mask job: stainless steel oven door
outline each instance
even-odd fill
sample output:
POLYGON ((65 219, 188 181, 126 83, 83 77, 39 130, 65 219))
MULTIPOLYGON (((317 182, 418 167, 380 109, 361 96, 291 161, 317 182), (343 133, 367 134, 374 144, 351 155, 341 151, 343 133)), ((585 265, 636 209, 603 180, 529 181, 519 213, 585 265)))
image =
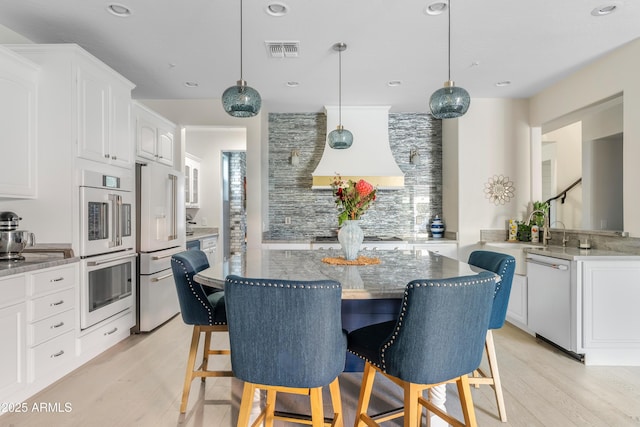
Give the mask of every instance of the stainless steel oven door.
POLYGON ((133 215, 133 196, 132 192, 90 187, 80 187, 81 218, 80 256, 88 256, 134 248, 133 215))
POLYGON ((103 255, 84 259, 82 264, 81 309, 81 328, 86 329, 110 317, 133 307, 135 303, 134 293, 136 272, 136 253, 131 250, 114 254, 103 255))

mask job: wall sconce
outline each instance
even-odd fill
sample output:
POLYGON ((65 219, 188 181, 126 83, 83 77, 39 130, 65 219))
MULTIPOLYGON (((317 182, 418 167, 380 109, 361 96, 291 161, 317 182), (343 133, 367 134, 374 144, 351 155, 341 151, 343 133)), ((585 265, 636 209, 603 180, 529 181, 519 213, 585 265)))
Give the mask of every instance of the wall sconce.
POLYGON ((299 158, 299 154, 298 150, 292 150, 291 155, 290 161, 292 166, 298 166, 300 161, 299 158))
POLYGON ((418 165, 420 162, 420 155, 417 149, 413 148, 415 149, 411 149, 410 154, 410 163, 414 165, 418 165))

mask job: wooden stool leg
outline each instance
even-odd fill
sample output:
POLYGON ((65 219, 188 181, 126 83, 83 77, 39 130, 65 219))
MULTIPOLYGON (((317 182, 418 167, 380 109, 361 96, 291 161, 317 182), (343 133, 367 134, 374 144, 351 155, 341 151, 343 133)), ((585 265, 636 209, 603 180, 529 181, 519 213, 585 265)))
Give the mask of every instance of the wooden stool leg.
POLYGON ((488 329, 486 339, 486 347, 489 366, 493 383, 498 408, 501 421, 503 422, 507 422, 506 408, 505 406, 498 366, 497 359, 492 331, 488 329))
POLYGON ((460 376, 456 381, 458 391, 463 414, 466 426, 473 427, 477 427, 477 423, 472 398, 470 385, 468 375, 460 376))
POLYGON ((418 399, 421 394, 420 389, 416 384, 405 382, 403 387, 404 389, 404 427, 418 427, 420 418, 420 414, 421 408, 418 404, 418 399))
POLYGON ((337 376, 329 385, 332 404, 333 409, 334 413, 334 420, 331 426, 338 427, 343 427, 344 423, 342 407, 341 399, 339 381, 337 376))
POLYGON ((372 365, 368 363, 365 363, 362 382, 358 402, 354 427, 364 426, 365 422, 360 418, 361 414, 367 414, 369 404, 376 372, 372 365))
MULTIPOLYGON (((203 371, 207 371, 210 351, 211 339, 211 330, 205 331, 204 347, 203 351, 202 368, 203 371)), ((203 376, 201 379, 202 382, 205 382, 207 376, 203 376)))
POLYGON ((243 392, 239 411, 237 427, 247 427, 249 423, 255 388, 255 384, 244 382, 243 392))
POLYGON ((311 414, 311 423, 312 427, 324 427, 324 415, 322 397, 322 387, 310 388, 311 414))
POLYGON ((192 383, 196 356, 200 335, 200 326, 194 326, 193 330, 186 371, 181 404, 180 409, 180 413, 185 413, 186 411, 191 385, 191 381, 192 383))
POLYGON ((267 394, 265 412, 265 427, 273 427, 275 416, 275 408, 277 393, 277 391, 272 389, 268 389, 267 394))

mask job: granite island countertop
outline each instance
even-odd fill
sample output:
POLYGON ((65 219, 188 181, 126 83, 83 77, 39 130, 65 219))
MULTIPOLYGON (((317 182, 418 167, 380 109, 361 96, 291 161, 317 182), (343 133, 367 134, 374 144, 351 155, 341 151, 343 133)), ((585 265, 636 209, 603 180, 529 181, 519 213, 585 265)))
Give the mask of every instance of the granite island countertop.
POLYGON ((315 250, 286 250, 248 249, 246 253, 233 255, 226 261, 220 260, 210 267, 196 275, 195 280, 207 286, 222 288, 227 275, 234 274, 239 276, 295 280, 338 280, 343 286, 343 299, 363 299, 402 298, 405 286, 412 280, 421 279, 436 279, 461 276, 475 275, 483 270, 452 258, 433 253, 421 255, 417 252, 409 250, 381 251, 361 251, 360 255, 380 259, 380 264, 355 266, 349 265, 334 265, 323 262, 322 258, 338 256, 331 251, 315 250))

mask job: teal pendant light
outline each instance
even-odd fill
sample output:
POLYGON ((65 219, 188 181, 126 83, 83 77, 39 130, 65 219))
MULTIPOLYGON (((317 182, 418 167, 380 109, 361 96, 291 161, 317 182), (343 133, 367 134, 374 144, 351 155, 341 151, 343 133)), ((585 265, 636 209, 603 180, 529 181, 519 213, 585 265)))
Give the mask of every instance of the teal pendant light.
POLYGON ((222 96, 222 104, 225 111, 230 115, 234 117, 244 118, 256 116, 259 112, 261 107, 261 97, 258 91, 249 86, 242 76, 243 72, 243 35, 243 21, 242 17, 243 9, 243 3, 242 0, 240 2, 240 78, 235 86, 232 86, 225 90, 222 96))
POLYGON ((345 149, 350 147, 353 142, 353 136, 351 132, 343 127, 341 121, 341 57, 342 53, 348 46, 344 43, 340 42, 333 45, 333 49, 339 52, 339 123, 336 129, 329 133, 328 138, 328 143, 331 148, 336 149, 345 149))
POLYGON ((438 119, 448 119, 462 117, 467 111, 470 104, 470 97, 467 91, 460 87, 456 87, 454 81, 451 80, 451 17, 450 10, 451 0, 448 0, 447 6, 448 16, 448 80, 444 83, 444 87, 434 92, 431 97, 429 103, 432 116, 438 119))

